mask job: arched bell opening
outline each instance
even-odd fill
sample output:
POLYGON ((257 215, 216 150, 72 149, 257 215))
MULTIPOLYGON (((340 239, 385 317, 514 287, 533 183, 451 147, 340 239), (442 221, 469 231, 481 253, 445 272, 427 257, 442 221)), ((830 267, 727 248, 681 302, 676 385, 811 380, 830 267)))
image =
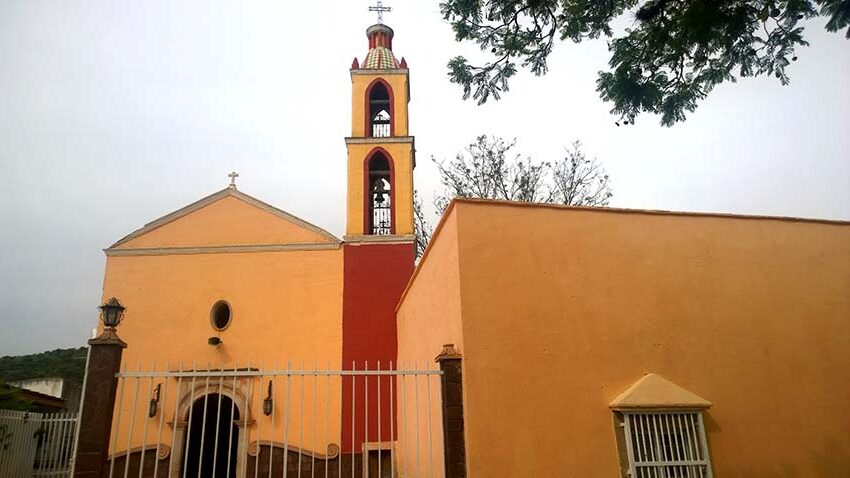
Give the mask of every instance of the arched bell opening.
POLYGON ((395 230, 393 209, 394 189, 394 179, 392 161, 382 150, 376 150, 367 161, 367 167, 366 182, 367 188, 366 235, 392 235, 395 230))
POLYGON ((383 80, 375 80, 370 86, 367 91, 368 112, 367 133, 370 137, 389 137, 393 135, 393 127, 392 122, 393 118, 392 93, 390 87, 383 80))

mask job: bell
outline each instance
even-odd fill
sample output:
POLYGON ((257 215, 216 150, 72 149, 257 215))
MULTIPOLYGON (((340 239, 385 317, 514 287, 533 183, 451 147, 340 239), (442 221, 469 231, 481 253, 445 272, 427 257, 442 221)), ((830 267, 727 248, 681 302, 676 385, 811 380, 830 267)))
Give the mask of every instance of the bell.
POLYGON ((386 191, 384 187, 383 180, 378 179, 375 183, 373 190, 374 202, 379 204, 383 203, 385 200, 384 194, 385 196, 386 191))

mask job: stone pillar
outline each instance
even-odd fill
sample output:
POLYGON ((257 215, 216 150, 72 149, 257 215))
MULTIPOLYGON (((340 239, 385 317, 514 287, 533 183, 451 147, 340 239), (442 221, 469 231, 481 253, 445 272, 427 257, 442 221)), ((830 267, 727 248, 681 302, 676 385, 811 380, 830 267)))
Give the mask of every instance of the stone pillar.
POLYGON ((80 416, 78 420, 79 436, 74 466, 73 478, 101 478, 105 476, 110 436, 116 395, 117 381, 116 375, 119 371, 123 349, 127 346, 118 336, 114 329, 106 328, 101 335, 89 341, 90 354, 80 416))
POLYGON ((445 344, 442 352, 435 359, 443 373, 441 381, 442 395, 445 474, 446 478, 463 478, 467 477, 466 466, 465 443, 463 408, 462 356, 454 348, 454 344, 445 344))

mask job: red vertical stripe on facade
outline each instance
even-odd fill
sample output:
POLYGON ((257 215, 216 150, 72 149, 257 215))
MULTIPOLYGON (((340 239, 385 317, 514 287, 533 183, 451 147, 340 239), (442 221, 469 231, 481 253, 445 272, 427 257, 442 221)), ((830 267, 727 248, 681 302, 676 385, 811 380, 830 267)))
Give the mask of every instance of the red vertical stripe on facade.
MULTIPOLYGON (((356 369, 361 370, 367 361, 370 369, 376 369, 378 361, 385 370, 397 357, 397 347, 395 307, 413 271, 414 265, 414 249, 412 244, 379 244, 357 245, 345 244, 344 249, 343 334, 343 369, 352 370, 352 362, 356 362, 356 369)), ((378 442, 377 418, 378 414, 377 379, 373 377, 369 379, 369 426, 367 439, 364 415, 366 381, 364 377, 355 378, 355 392, 352 396, 352 378, 344 377, 342 385, 342 449, 345 453, 361 451, 363 441, 378 442), (352 444, 352 398, 355 405, 354 441, 352 444)), ((380 441, 389 441, 391 435, 389 414, 391 394, 389 380, 381 379, 381 420, 380 441)), ((398 409, 394 402, 393 409, 398 409)))

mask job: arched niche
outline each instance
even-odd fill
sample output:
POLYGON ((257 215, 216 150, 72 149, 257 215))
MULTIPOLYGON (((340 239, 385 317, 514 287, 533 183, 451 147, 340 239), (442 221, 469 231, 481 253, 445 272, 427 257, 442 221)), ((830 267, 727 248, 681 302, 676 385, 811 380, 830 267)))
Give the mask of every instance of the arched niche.
POLYGON ((365 199, 364 216, 364 235, 390 235, 395 234, 395 180, 393 160, 387 151, 382 148, 375 148, 366 158, 364 166, 364 192, 365 199))
POLYGON ((394 96, 391 86, 381 78, 376 78, 369 86, 366 90, 366 127, 365 131, 367 137, 390 137, 394 135, 394 125, 395 121, 394 108, 394 96))

